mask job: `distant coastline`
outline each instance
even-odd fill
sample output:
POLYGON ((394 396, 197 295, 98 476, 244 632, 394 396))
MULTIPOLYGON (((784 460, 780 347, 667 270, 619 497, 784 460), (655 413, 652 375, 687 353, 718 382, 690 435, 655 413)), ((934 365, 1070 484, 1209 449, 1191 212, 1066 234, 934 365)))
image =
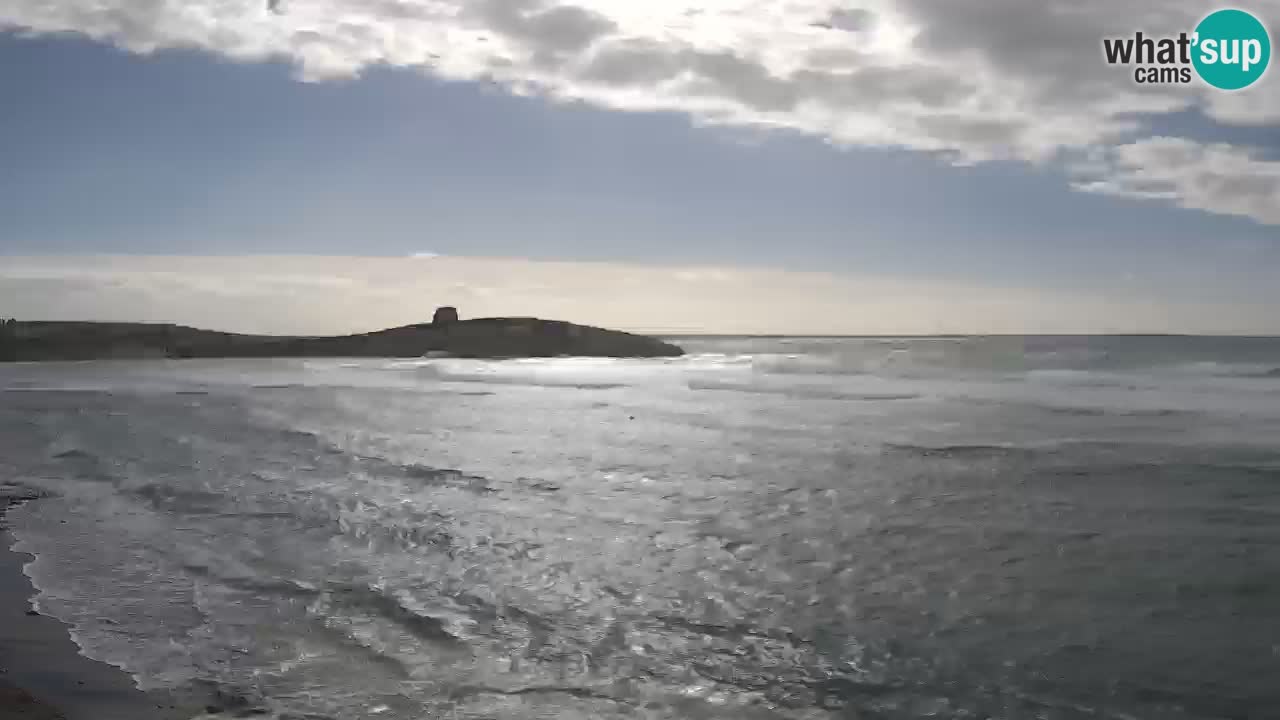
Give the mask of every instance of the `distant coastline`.
POLYGON ((565 322, 522 317, 459 320, 439 316, 431 322, 343 336, 280 336, 228 333, 169 324, 41 321, 0 321, 0 361, 41 361, 115 359, 157 359, 287 357, 420 357, 435 353, 461 357, 490 358, 576 356, 613 357, 670 357, 684 354, 678 346, 651 337, 565 322))

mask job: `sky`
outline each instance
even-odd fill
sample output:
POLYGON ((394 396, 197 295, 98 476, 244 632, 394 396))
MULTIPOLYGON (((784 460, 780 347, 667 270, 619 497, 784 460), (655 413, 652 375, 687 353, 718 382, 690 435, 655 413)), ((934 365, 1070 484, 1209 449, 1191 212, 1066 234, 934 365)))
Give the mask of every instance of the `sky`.
MULTIPOLYGON (((262 0, 10 0, 0 7, 0 317, 176 322, 254 332, 338 332, 426 320, 435 304, 456 304, 464 316, 530 314, 653 332, 861 333, 1162 332, 1280 334, 1280 85, 1274 68, 1248 89, 1228 93, 1203 84, 1143 86, 1102 59, 1102 38, 1189 30, 1217 5, 1181 0, 858 0, 717 0, 262 0)), ((1235 3, 1274 27, 1280 20, 1280 1, 1235 3)))

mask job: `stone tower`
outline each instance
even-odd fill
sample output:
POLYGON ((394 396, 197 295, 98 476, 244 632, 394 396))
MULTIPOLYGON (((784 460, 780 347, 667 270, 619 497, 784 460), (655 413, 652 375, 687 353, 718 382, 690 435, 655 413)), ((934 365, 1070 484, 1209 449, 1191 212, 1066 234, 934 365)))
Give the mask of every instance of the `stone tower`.
POLYGON ((456 308, 451 306, 444 306, 436 309, 433 318, 432 323, 436 325, 443 325, 457 322, 459 318, 456 308))

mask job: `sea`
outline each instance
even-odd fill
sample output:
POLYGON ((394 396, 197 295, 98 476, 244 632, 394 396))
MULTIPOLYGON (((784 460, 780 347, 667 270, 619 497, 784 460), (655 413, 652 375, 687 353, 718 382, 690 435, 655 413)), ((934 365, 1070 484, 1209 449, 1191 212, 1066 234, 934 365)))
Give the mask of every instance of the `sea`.
POLYGON ((298 720, 518 719, 773 720, 952 718, 1003 720, 1280 718, 1280 338, 1144 337, 674 338, 689 354, 667 359, 371 359, 120 361, 0 365, 0 481, 31 487, 44 496, 9 513, 14 547, 35 557, 27 566, 39 611, 67 622, 83 655, 125 669, 143 689, 217 686, 239 711, 298 720))

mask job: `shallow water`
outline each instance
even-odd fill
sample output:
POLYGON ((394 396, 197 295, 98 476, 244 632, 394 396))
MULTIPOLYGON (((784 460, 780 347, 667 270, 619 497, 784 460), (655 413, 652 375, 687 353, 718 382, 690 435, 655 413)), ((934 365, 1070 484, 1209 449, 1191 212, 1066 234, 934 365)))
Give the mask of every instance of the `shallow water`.
POLYGON ((275 714, 325 718, 1254 718, 1280 706, 1280 341, 1180 338, 786 339, 713 338, 680 341, 692 354, 672 360, 107 362, 0 366, 0 474, 51 494, 14 512, 11 522, 45 612, 70 622, 85 654, 126 668, 147 688, 209 681, 275 714))

